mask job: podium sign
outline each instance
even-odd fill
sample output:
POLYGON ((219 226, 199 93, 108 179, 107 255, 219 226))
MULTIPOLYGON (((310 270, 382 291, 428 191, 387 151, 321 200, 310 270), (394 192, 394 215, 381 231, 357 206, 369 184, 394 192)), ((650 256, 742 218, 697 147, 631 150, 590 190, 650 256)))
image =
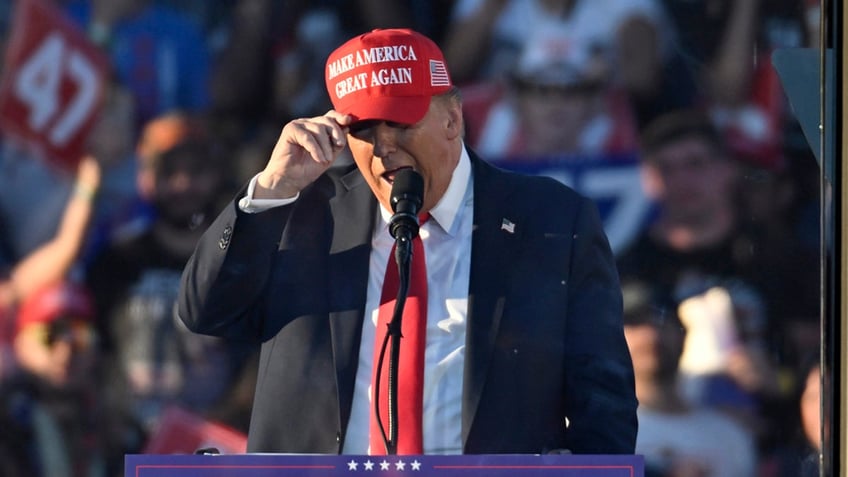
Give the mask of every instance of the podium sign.
POLYGON ((146 454, 125 456, 125 477, 360 477, 609 477, 644 477, 644 460, 642 456, 634 455, 469 455, 446 456, 424 455, 392 456, 333 455, 239 454, 207 455, 157 455, 146 454))

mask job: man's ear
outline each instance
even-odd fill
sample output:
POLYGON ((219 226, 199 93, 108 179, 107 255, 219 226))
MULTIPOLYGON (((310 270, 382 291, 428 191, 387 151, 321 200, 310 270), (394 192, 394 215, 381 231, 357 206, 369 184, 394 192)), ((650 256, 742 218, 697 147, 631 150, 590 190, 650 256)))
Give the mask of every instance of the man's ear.
POLYGON ((451 102, 450 106, 446 110, 446 128, 445 128, 448 139, 453 140, 462 135, 464 128, 462 110, 460 106, 451 102))

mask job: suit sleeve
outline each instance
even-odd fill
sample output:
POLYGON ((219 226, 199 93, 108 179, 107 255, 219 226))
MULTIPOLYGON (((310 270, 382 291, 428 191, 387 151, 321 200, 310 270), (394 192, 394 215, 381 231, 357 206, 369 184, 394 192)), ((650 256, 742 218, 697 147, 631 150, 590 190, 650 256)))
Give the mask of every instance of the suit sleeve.
POLYGON ((634 453, 637 428, 635 386, 631 359, 623 331, 621 290, 613 256, 596 208, 589 199, 582 199, 575 222, 570 274, 568 324, 566 336, 566 380, 568 390, 565 405, 568 422, 568 448, 575 453, 634 453))
POLYGON ((292 207, 285 206, 254 214, 247 214, 240 211, 235 200, 219 216, 202 237, 183 272, 178 302, 178 316, 190 330, 200 333, 248 341, 259 341, 269 337, 262 316, 264 295, 284 225, 292 207))

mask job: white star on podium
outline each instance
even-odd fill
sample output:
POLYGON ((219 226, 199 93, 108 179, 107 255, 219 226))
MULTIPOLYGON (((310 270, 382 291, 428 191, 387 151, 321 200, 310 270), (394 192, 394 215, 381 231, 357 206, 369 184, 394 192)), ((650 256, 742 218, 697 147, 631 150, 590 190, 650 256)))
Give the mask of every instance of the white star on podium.
POLYGON ((358 464, 354 460, 350 460, 352 461, 348 462, 348 467, 349 471, 353 471, 357 470, 358 464))
POLYGON ((421 467, 421 463, 415 459, 411 464, 411 469, 414 471, 419 471, 421 467))
POLYGON ((401 460, 400 460, 394 465, 396 466, 396 470, 401 471, 405 470, 405 463, 401 460))
POLYGON ((366 470, 369 471, 373 470, 374 464, 370 459, 363 463, 365 471, 366 470))
POLYGON ((389 470, 390 464, 385 460, 383 460, 380 464, 380 466, 381 470, 385 471, 389 470))

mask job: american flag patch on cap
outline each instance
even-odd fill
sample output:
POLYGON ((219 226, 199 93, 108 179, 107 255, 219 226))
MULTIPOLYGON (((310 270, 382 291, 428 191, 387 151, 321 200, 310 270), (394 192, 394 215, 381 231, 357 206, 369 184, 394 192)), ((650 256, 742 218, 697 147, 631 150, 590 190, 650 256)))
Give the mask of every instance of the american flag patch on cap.
POLYGON ((450 86, 451 84, 444 62, 436 60, 430 60, 429 62, 431 82, 431 86, 450 86))

